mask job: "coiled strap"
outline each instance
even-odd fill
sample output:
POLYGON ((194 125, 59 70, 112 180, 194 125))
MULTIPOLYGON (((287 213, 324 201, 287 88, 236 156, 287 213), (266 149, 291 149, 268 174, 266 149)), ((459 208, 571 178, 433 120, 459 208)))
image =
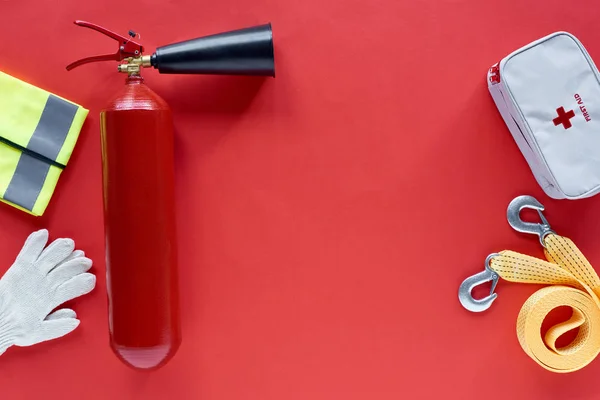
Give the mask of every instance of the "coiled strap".
POLYGON ((517 318, 517 331, 518 339, 524 351, 535 361, 546 369, 554 372, 563 373, 575 371, 589 364, 600 352, 600 279, 589 262, 570 239, 554 234, 545 237, 545 254, 548 261, 542 260, 511 251, 503 251, 491 261, 491 268, 504 279, 513 282, 554 285, 537 290, 524 304, 517 318), (546 316, 554 309, 563 306, 570 306, 574 312, 570 320, 551 327, 543 338, 541 335, 541 326, 546 316), (556 341, 563 333, 578 328, 579 332, 572 343, 562 348, 557 348, 556 341))

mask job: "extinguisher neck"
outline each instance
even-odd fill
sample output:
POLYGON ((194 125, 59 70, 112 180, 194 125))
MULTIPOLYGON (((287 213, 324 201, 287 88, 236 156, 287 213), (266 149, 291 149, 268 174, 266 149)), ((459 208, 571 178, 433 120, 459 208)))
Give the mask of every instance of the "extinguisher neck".
POLYGON ((142 76, 138 74, 130 74, 132 75, 128 75, 126 79, 126 84, 131 85, 139 84, 143 84, 144 80, 142 76))

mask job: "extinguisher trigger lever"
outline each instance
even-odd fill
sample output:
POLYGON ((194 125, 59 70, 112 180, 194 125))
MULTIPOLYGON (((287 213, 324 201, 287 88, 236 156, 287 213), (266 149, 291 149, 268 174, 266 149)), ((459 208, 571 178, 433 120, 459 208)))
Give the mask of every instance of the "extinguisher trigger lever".
POLYGON ((65 69, 70 70, 84 64, 100 61, 121 61, 128 58, 135 57, 140 57, 144 51, 144 47, 138 42, 133 40, 135 37, 128 37, 118 34, 100 26, 86 21, 76 20, 74 23, 79 26, 89 28, 99 32, 117 41, 119 46, 116 53, 87 57, 76 61, 68 65, 65 69))

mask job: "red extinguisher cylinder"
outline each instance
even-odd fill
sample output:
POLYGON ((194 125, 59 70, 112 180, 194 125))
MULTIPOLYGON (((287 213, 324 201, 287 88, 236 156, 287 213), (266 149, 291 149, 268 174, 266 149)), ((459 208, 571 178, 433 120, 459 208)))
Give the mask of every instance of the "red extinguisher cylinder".
POLYGON ((128 76, 124 89, 101 113, 103 184, 110 341, 112 349, 123 362, 137 369, 153 369, 164 365, 176 352, 181 342, 178 285, 174 190, 174 164, 173 123, 170 109, 167 103, 145 85, 140 75, 128 76))

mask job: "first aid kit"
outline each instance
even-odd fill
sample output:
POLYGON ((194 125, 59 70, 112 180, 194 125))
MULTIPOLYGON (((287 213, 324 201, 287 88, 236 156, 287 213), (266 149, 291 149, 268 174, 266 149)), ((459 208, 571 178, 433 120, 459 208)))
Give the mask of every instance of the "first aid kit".
POLYGON ((539 184, 547 195, 556 199, 579 199, 592 196, 600 192, 600 74, 590 56, 580 41, 570 33, 557 32, 536 41, 514 52, 492 66, 487 74, 488 88, 504 120, 539 184))
POLYGON ((56 188, 60 175, 70 159, 88 111, 83 107, 7 74, 0 72, 0 200, 35 216, 43 215, 56 188))

